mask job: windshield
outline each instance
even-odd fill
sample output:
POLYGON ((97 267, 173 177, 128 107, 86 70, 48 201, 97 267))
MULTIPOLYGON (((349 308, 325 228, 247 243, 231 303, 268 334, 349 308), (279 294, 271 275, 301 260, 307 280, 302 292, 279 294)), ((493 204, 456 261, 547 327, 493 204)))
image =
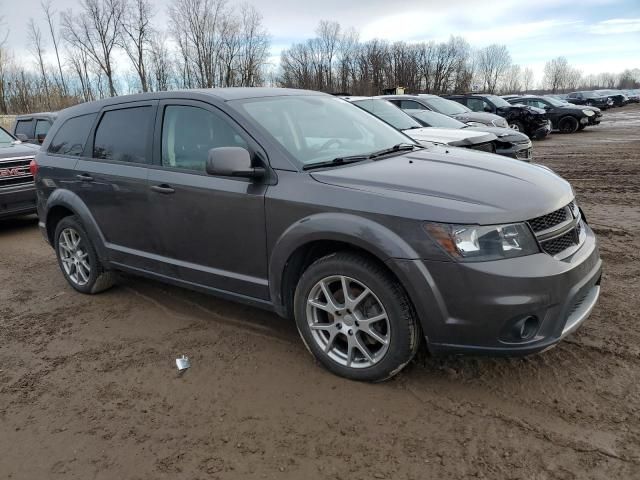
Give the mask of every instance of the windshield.
POLYGON ((306 165, 354 155, 365 155, 398 145, 415 142, 397 130, 363 110, 345 101, 335 97, 315 95, 253 98, 229 102, 259 125, 269 135, 277 141, 301 164, 306 165))
POLYGON ((509 107, 512 105, 507 102, 507 101, 500 97, 495 95, 487 95, 486 98, 493 103, 495 107, 509 107))
POLYGON ((472 111, 465 106, 455 101, 437 97, 430 97, 428 98, 422 99, 432 108, 441 113, 447 115, 453 115, 467 113, 472 111))
POLYGON ((11 143, 16 140, 7 132, 4 129, 0 127, 0 143, 4 144, 9 143, 11 143))
POLYGON ((405 112, 426 126, 443 128, 460 129, 466 127, 464 123, 447 116, 433 111, 414 109, 406 109, 405 112))
POLYGON ((553 97, 544 97, 544 100, 548 102, 554 106, 562 106, 566 105, 567 102, 563 101, 553 97))
POLYGON ((385 100, 377 99, 363 99, 351 102, 388 123, 398 130, 405 130, 413 128, 421 128, 422 126, 415 120, 405 113, 399 108, 385 100))

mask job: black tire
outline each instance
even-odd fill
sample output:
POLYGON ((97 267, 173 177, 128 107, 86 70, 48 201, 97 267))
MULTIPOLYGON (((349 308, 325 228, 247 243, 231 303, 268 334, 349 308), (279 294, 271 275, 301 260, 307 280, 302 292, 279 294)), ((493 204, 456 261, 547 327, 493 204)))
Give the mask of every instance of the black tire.
MULTIPOLYGON (((324 367, 335 374, 354 380, 361 381, 378 382, 386 380, 397 374, 416 355, 421 339, 421 331, 408 296, 397 280, 382 266, 367 257, 348 252, 337 252, 319 259, 309 266, 302 275, 296 288, 294 300, 295 321, 299 332, 307 348, 324 367), (381 306, 385 314, 385 324, 387 340, 385 352, 371 365, 358 368, 341 364, 322 349, 312 332, 308 319, 308 301, 313 291, 321 281, 334 276, 344 276, 370 290, 374 301, 381 306)), ((345 331, 333 334, 337 340, 328 341, 331 345, 349 340, 345 331)), ((342 329, 347 321, 346 316, 337 316, 326 313, 326 318, 332 318, 336 325, 343 318, 342 329)), ((364 334, 359 329, 355 335, 362 343, 364 334)), ((345 310, 355 317, 363 314, 356 311, 345 310)), ((359 327, 357 320, 354 324, 359 327)), ((345 307, 347 303, 343 300, 345 307)))
POLYGON ((558 124, 558 128, 560 132, 566 134, 573 133, 577 131, 580 125, 579 121, 575 117, 571 116, 565 116, 559 120, 558 124))
POLYGON ((580 126, 578 128, 579 131, 585 130, 583 129, 585 128, 589 125, 584 124, 580 124, 580 126))
POLYGON ((510 121, 509 124, 509 128, 510 128, 524 134, 525 133, 525 129, 523 124, 519 121, 510 121))
POLYGON ((95 294, 105 290, 114 285, 115 281, 115 273, 110 271, 105 270, 99 259, 89 236, 83 226, 78 217, 74 215, 65 217, 56 225, 54 237, 54 244, 56 255, 60 269, 68 283, 76 290, 82 293, 89 294, 95 294), (62 251, 68 251, 60 245, 64 241, 63 232, 67 235, 69 231, 76 232, 79 238, 78 247, 78 251, 86 254, 85 259, 90 268, 86 281, 78 275, 78 265, 69 273, 65 269, 62 251), (76 272, 75 276, 79 278, 79 282, 73 279, 74 271, 76 272))

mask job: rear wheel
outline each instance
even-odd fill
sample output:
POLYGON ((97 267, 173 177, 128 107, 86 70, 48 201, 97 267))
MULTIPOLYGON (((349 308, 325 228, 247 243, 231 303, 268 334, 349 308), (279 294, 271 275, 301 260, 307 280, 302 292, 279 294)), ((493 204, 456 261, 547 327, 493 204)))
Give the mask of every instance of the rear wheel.
POLYGON ((306 346, 319 362, 333 373, 355 380, 368 381, 383 381, 398 373, 415 355, 420 341, 420 331, 410 301, 400 284, 380 265, 366 257, 346 252, 340 252, 321 258, 308 267, 301 277, 295 292, 295 317, 298 330, 306 346))
POLYGON ((566 116, 561 119, 558 123, 558 128, 561 133, 573 133, 577 131, 580 125, 578 121, 575 117, 570 116, 566 116))
POLYGON ((55 250, 60 268, 66 280, 75 289, 83 293, 93 294, 110 288, 115 282, 115 273, 105 270, 99 260, 89 237, 77 216, 69 216, 64 218, 57 224, 55 232, 55 250))

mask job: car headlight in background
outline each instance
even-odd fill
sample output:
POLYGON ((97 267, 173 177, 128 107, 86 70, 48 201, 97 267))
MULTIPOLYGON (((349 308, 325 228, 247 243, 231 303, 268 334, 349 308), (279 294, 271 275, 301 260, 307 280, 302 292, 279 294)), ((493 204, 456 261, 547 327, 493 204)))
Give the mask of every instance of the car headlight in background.
POLYGON ((593 116, 594 114, 594 112, 590 110, 582 110, 582 113, 586 115, 587 116, 593 116))
POLYGON ((539 253, 540 249, 528 226, 523 223, 487 226, 469 225, 458 225, 435 223, 427 223, 425 227, 430 236, 451 256, 460 261, 487 261, 524 256, 539 253))

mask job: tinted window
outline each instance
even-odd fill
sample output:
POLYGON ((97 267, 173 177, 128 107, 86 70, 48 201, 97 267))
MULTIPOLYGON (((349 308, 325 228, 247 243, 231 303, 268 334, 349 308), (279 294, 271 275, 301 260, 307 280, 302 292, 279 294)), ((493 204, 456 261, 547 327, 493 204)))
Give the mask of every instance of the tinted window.
POLYGON ((145 106, 106 111, 103 116, 96 131, 93 152, 93 157, 98 159, 140 163, 147 163, 148 139, 153 110, 151 106, 145 106))
MULTIPOLYGON (((432 109, 440 113, 447 115, 454 115, 466 113, 470 111, 466 106, 456 101, 451 100, 438 97, 428 97, 423 99, 432 109)), ((465 99, 460 99, 463 104, 465 99)))
POLYGON ((32 130, 33 120, 19 120, 16 125, 15 130, 15 135, 22 134, 26 135, 29 138, 31 138, 32 130))
POLYGON ((478 98, 467 98, 466 101, 468 107, 472 110, 477 112, 481 112, 485 111, 485 108, 491 109, 490 108, 489 104, 482 99, 478 98))
POLYGON ((213 148, 233 146, 248 148, 247 144, 239 133, 238 129, 222 116, 201 108, 190 106, 167 106, 164 112, 162 132, 162 166, 199 171, 205 171, 206 161, 208 157, 208 151, 213 148))
POLYGON ((35 133, 35 137, 38 141, 42 142, 44 139, 49 130, 51 126, 50 122, 46 120, 37 120, 36 123, 35 133))
POLYGON ((426 110, 426 107, 417 102, 413 101, 406 100, 402 100, 400 103, 400 108, 405 109, 411 109, 426 110))
POLYGON ((89 114, 68 119, 60 128, 56 133, 48 148, 48 152, 58 154, 73 156, 81 156, 90 131, 97 114, 89 114))

